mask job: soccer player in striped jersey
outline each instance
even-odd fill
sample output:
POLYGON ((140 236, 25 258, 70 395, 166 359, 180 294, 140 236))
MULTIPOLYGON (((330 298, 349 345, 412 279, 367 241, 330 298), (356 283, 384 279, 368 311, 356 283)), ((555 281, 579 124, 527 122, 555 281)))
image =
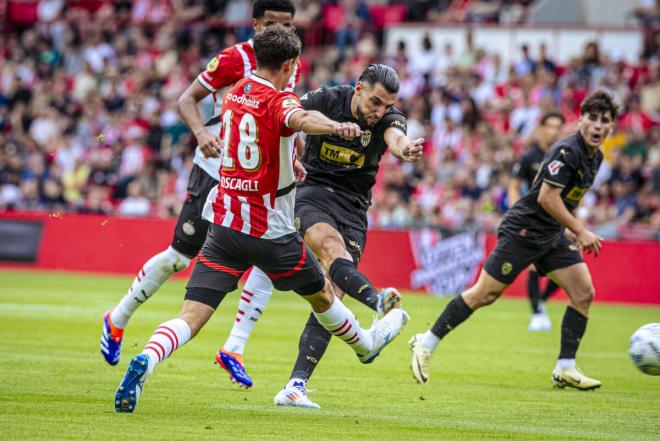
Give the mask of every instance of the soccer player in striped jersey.
POLYGON ((282 91, 295 68, 302 44, 296 34, 276 24, 253 37, 258 69, 255 74, 241 80, 224 95, 221 134, 224 142, 220 182, 211 192, 204 208, 204 217, 211 222, 207 236, 188 284, 183 306, 179 317, 161 324, 155 331, 142 352, 133 358, 115 396, 116 412, 133 412, 141 395, 144 383, 156 366, 189 340, 204 326, 227 293, 236 289, 238 280, 253 265, 263 269, 277 289, 294 291, 308 301, 316 318, 323 328, 349 345, 362 363, 371 363, 384 347, 398 335, 407 320, 400 308, 394 308, 368 330, 362 328, 353 314, 333 292, 331 284, 313 253, 304 243, 294 224, 295 180, 293 165, 295 132, 300 131, 310 134, 334 134, 346 139, 359 138, 362 129, 355 123, 333 121, 317 111, 305 111, 295 93, 282 91))
MULTIPOLYGON (((135 311, 155 293, 173 274, 186 268, 200 250, 205 239, 209 223, 200 216, 203 206, 210 191, 219 181, 220 160, 216 152, 220 149, 221 143, 218 136, 220 127, 220 105, 214 105, 214 116, 204 125, 197 104, 212 93, 215 104, 221 103, 220 96, 222 90, 251 75, 256 70, 256 61, 252 39, 225 49, 210 60, 205 71, 199 74, 179 100, 179 111, 198 141, 195 157, 188 184, 187 196, 178 219, 171 245, 165 250, 151 257, 141 268, 127 292, 116 306, 104 314, 100 347, 104 359, 111 365, 116 365, 120 358, 124 330, 135 311)), ((255 0, 253 7, 253 22, 256 33, 276 23, 289 28, 293 27, 294 6, 291 0, 255 0)), ((296 63, 284 90, 293 91, 300 75, 300 65, 296 63)), ((243 365, 239 353, 236 358, 227 354, 227 363, 236 366, 243 365)), ((295 163, 296 176, 304 176, 304 170, 300 164, 295 163)))

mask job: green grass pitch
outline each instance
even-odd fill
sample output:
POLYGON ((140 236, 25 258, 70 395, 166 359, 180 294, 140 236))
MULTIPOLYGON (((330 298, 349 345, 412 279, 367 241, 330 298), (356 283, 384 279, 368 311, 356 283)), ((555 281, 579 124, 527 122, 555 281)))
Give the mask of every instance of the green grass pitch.
MULTIPOLYGON (((245 352, 247 367, 256 384, 250 391, 238 390, 212 362, 214 354, 229 332, 238 300, 237 292, 229 295, 201 334, 156 369, 134 414, 115 414, 113 406, 113 395, 131 357, 140 351, 156 325, 177 315, 184 290, 184 280, 171 281, 136 313, 126 332, 123 358, 115 368, 105 364, 98 350, 102 313, 117 302, 129 284, 130 278, 1 270, 0 281, 0 439, 141 440, 269 440, 521 440, 660 440, 660 377, 641 375, 627 358, 627 341, 635 329, 646 323, 660 321, 660 308, 595 304, 577 361, 587 374, 603 380, 603 388, 592 392, 553 389, 549 380, 559 345, 559 325, 565 304, 557 300, 548 306, 555 328, 549 333, 528 333, 529 308, 523 300, 504 299, 479 312, 446 339, 435 354, 430 385, 416 385, 410 374, 407 341, 411 335, 429 327, 448 300, 412 294, 404 297, 404 306, 413 318, 402 334, 372 365, 361 365, 350 349, 335 339, 311 381, 312 398, 323 407, 319 410, 274 407, 272 398, 287 380, 296 355, 298 338, 309 312, 307 303, 292 293, 275 293, 245 352)), ((370 322, 370 312, 352 300, 348 302, 366 328, 370 322)))

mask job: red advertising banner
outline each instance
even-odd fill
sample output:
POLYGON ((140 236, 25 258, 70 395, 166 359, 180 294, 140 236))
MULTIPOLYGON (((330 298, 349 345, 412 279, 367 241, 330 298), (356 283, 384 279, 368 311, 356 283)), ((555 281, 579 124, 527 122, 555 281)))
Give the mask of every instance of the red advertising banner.
MULTIPOLYGON (((146 218, 126 218, 64 213, 21 213, 1 212, 0 217, 0 242, 17 244, 11 237, 1 237, 15 231, 33 231, 28 229, 3 229, 1 224, 41 224, 40 235, 34 261, 12 261, 2 257, 2 247, 0 243, 0 266, 42 269, 129 274, 135 273, 148 258, 166 248, 170 244, 175 221, 146 218)), ((445 237, 431 230, 411 231, 370 230, 368 235, 366 249, 360 267, 376 286, 393 286, 403 290, 423 291, 443 295, 459 292, 470 284, 478 273, 484 258, 493 248, 496 242, 495 235, 479 233, 466 233, 445 237)), ((660 244, 655 242, 607 241, 599 258, 586 256, 596 290, 596 301, 660 304, 660 244)), ((522 274, 508 289, 504 295, 526 296, 526 274, 522 274)), ((181 274, 185 277, 190 273, 189 269, 181 274)))

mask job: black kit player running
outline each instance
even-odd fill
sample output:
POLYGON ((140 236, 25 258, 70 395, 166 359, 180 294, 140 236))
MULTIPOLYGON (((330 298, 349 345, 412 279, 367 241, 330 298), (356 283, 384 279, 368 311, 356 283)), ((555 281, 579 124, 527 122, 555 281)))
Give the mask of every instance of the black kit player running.
POLYGON ((490 275, 502 283, 510 284, 529 264, 534 263, 542 275, 584 261, 578 249, 565 235, 565 228, 561 225, 545 210, 537 202, 541 186, 544 181, 556 187, 562 187, 561 198, 568 210, 574 212, 593 182, 603 158, 602 152, 598 149, 591 157, 588 153, 581 134, 578 132, 561 140, 550 149, 536 178, 529 192, 508 211, 498 230, 498 244, 486 263, 485 268, 490 275))
POLYGON ((517 275, 531 264, 557 282, 567 294, 570 302, 565 311, 561 327, 560 351, 552 376, 553 385, 562 388, 568 386, 583 390, 595 389, 601 387, 601 381, 585 376, 576 366, 576 353, 585 332, 590 308, 595 292, 589 271, 579 250, 598 255, 602 246, 602 239, 584 227, 573 214, 594 180, 603 159, 601 145, 612 130, 617 111, 611 97, 606 92, 596 92, 585 99, 580 105, 579 131, 555 143, 548 152, 529 192, 510 209, 498 229, 498 244, 489 257, 475 284, 448 303, 430 330, 416 335, 410 341, 412 352, 411 369, 416 380, 421 383, 429 382, 429 368, 433 352, 444 337, 471 316, 475 310, 493 304, 517 275))
MULTIPOLYGON (((548 148, 558 140, 565 118, 561 113, 552 111, 544 114, 535 132, 536 140, 518 162, 514 164, 508 186, 507 193, 509 207, 513 207, 520 197, 522 187, 527 191, 532 188, 534 180, 538 173, 548 148)), ((557 284, 551 280, 548 281, 544 291, 540 293, 539 284, 540 276, 533 264, 529 268, 527 284, 528 293, 532 314, 528 329, 532 331, 549 331, 552 327, 552 322, 545 309, 545 302, 558 288, 557 284)))

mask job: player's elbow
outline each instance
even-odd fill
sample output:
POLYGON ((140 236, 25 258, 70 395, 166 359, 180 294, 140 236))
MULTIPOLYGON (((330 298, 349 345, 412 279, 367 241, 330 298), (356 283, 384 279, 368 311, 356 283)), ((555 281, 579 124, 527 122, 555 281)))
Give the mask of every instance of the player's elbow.
POLYGON ((554 199, 553 195, 549 192, 541 191, 538 196, 537 198, 537 202, 541 207, 547 211, 548 208, 551 207, 554 199))

